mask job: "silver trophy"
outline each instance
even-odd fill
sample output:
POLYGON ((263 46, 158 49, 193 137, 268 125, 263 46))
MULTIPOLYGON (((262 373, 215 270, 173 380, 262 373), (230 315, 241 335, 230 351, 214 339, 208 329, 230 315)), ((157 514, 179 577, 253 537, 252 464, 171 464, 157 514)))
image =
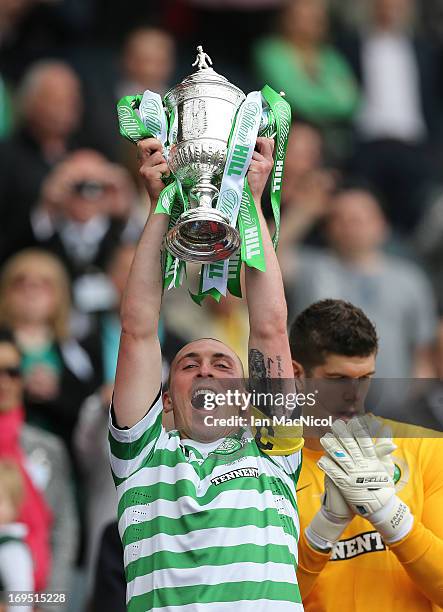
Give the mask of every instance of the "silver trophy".
MULTIPOLYGON (((158 94, 147 91, 143 94, 123 97, 117 105, 121 134, 133 142, 155 135, 164 142, 168 141, 167 151, 169 168, 188 199, 189 204, 165 237, 166 248, 180 260, 205 263, 228 259, 240 247, 240 236, 238 230, 231 225, 230 221, 216 206, 227 159, 228 143, 237 111, 246 97, 244 93, 224 77, 213 70, 211 60, 200 45, 195 63, 196 71, 166 93, 162 101, 158 94)), ((262 109, 259 135, 275 136, 276 122, 273 112, 266 104, 262 109)))
MULTIPOLYGON (((217 200, 221 180, 225 167, 228 142, 236 112, 246 96, 240 89, 212 69, 210 58, 199 45, 197 58, 193 65, 198 67, 196 71, 166 93, 164 102, 169 115, 177 117, 176 139, 170 148, 168 161, 171 171, 189 192, 189 209, 180 216, 176 224, 165 237, 165 243, 168 250, 181 260, 206 263, 229 258, 240 247, 240 236, 238 231, 221 212, 213 207, 217 200)), ((269 129, 270 114, 265 112, 262 118, 261 133, 269 129)))

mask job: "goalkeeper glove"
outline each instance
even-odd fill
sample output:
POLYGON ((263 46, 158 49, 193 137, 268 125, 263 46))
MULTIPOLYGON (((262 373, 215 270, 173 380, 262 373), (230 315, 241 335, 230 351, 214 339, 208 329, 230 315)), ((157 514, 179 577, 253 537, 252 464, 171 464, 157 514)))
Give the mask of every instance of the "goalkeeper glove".
MULTIPOLYGON (((322 504, 320 509, 306 529, 305 534, 312 547, 321 551, 330 550, 335 542, 339 539, 341 535, 353 518, 354 513, 348 505, 338 488, 330 478, 325 473, 324 486, 324 493, 322 497, 322 504)), ((376 419, 370 415, 363 417, 372 435, 376 438, 375 445, 376 454, 392 478, 396 469, 390 453, 396 448, 392 441, 392 433, 389 427, 384 426, 376 419)))
POLYGON ((324 483, 325 490, 322 499, 322 503, 321 507, 308 526, 305 531, 305 536, 312 547, 323 552, 329 552, 353 518, 353 513, 340 492, 338 488, 329 477, 325 474, 324 483))
POLYGON ((384 438, 385 442, 379 446, 379 455, 364 422, 355 417, 346 424, 342 420, 335 421, 332 427, 333 434, 327 433, 320 441, 327 454, 319 460, 318 465, 337 485, 346 501, 355 513, 369 520, 382 536, 386 543, 391 544, 405 537, 412 528, 413 518, 409 508, 395 493, 395 488, 390 467, 391 463, 387 458, 395 447, 390 438, 384 438))

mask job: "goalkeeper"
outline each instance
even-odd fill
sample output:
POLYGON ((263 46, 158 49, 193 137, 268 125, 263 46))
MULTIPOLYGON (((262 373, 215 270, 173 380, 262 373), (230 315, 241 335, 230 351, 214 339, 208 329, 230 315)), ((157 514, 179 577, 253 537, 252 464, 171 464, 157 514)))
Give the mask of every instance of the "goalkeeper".
POLYGON ((430 611, 443 610, 443 441, 436 432, 367 415, 363 420, 372 428, 380 428, 376 442, 362 430, 362 421, 351 418, 361 414, 370 379, 375 370, 377 339, 375 328, 360 309, 339 300, 326 300, 312 305, 299 315, 291 327, 290 340, 295 376, 304 387, 321 387, 324 379, 334 379, 346 387, 340 395, 330 391, 318 399, 315 410, 319 416, 333 415, 333 432, 321 438, 310 436, 306 428, 302 470, 297 489, 301 528, 299 551, 298 579, 305 609, 310 612, 430 611), (393 441, 386 426, 394 432, 393 441))

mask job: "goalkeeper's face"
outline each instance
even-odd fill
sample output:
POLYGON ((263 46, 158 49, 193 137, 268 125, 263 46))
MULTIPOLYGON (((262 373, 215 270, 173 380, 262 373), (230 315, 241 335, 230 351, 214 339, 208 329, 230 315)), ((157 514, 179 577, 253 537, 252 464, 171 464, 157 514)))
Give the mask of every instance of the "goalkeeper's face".
POLYGON ((309 409, 318 417, 323 418, 331 416, 333 420, 340 419, 346 421, 365 412, 364 402, 369 389, 370 381, 375 372, 376 353, 367 356, 348 356, 336 354, 327 354, 322 364, 312 368, 308 375, 303 372, 304 384, 308 392, 314 392, 317 398, 314 407, 309 409))
POLYGON ((212 339, 203 339, 190 343, 180 350, 171 365, 170 384, 169 392, 164 397, 165 409, 173 409, 175 426, 184 437, 203 442, 220 439, 239 427, 228 423, 229 417, 238 416, 240 406, 233 402, 228 390, 239 389, 243 384, 243 369, 240 359, 230 348, 223 343, 212 339))

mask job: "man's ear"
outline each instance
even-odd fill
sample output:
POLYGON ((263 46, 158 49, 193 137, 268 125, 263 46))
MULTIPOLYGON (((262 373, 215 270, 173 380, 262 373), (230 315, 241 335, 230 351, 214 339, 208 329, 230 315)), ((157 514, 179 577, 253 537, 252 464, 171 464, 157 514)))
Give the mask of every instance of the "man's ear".
POLYGON ((162 396, 163 404, 163 409, 165 413, 168 413, 172 411, 173 407, 171 396, 169 391, 164 391, 162 396))
POLYGON ((305 371, 303 367, 299 362, 294 359, 292 359, 292 364, 294 376, 294 378, 299 379, 306 377, 305 376, 305 371))

